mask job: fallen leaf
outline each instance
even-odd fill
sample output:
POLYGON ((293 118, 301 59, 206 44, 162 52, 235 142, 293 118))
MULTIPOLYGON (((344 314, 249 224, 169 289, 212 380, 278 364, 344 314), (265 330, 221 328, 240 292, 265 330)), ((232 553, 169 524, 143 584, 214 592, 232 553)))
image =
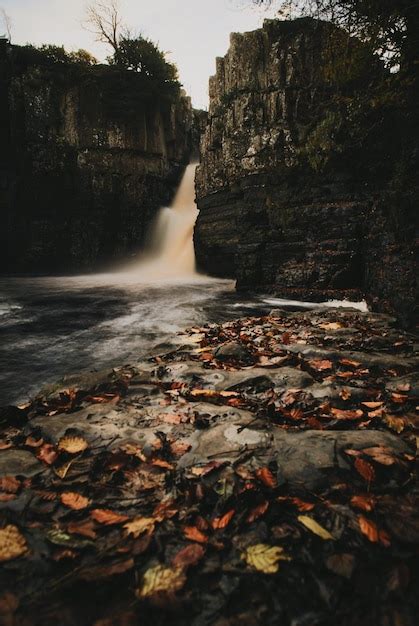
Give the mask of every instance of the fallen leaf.
POLYGON ((367 483, 372 483, 375 479, 375 471, 373 466, 367 461, 361 458, 356 458, 354 465, 358 473, 364 478, 367 483))
POLYGON ((265 501, 260 504, 251 510, 249 514, 246 519, 247 523, 251 523, 263 516, 267 511, 269 507, 269 501, 265 501))
POLYGON ((304 515, 300 515, 297 519, 301 523, 313 533, 320 537, 324 540, 334 540, 334 538, 329 531, 316 522, 313 518, 304 515))
POLYGON ((86 508, 90 505, 91 501, 87 498, 78 493, 74 492, 63 492, 60 497, 61 502, 66 506, 74 510, 81 510, 86 508))
POLYGON ((77 454, 82 452, 87 449, 89 445, 87 441, 83 437, 77 436, 65 436, 59 440, 58 445, 59 450, 67 452, 69 454, 77 454))
POLYGON ((28 550, 26 540, 17 527, 9 524, 0 530, 0 562, 9 561, 22 556, 26 554, 28 550))
POLYGON ((52 465, 58 457, 58 453, 57 452, 52 444, 44 444, 39 450, 36 456, 41 461, 48 465, 52 465))
POLYGON ((351 393, 347 388, 343 388, 340 392, 339 395, 344 401, 349 400, 351 397, 351 393))
POLYGON ((115 575, 119 575, 128 571, 134 567, 135 563, 133 558, 129 558, 122 561, 112 563, 108 565, 103 565, 95 566, 82 570, 80 576, 81 580, 91 581, 95 582, 95 581, 111 577, 115 575))
POLYGON ((396 393, 392 393, 391 396, 392 401, 395 403, 401 404, 405 403, 408 399, 408 396, 406 395, 396 393))
MULTIPOLYGON (((0 597, 0 616, 7 618, 11 617, 16 611, 19 606, 19 601, 17 597, 13 593, 6 591, 0 597)), ((8 624, 13 625, 14 620, 9 619, 9 621, 5 621, 5 626, 8 624)))
POLYGON ((355 410, 344 410, 336 408, 331 408, 331 413, 336 419, 341 420, 356 420, 362 418, 364 413, 361 409, 355 410))
POLYGON ((185 537, 190 540, 200 543, 205 543, 208 541, 208 537, 197 528, 193 526, 185 526, 183 530, 184 532, 185 537))
POLYGON ((179 457, 182 456, 189 451, 192 447, 190 443, 181 442, 175 441, 177 442, 172 442, 170 445, 170 449, 172 454, 179 457))
POLYGON ((184 585, 186 581, 186 577, 184 571, 181 567, 169 568, 162 565, 158 565, 146 571, 143 577, 142 585, 136 594, 142 598, 146 598, 151 597, 159 593, 168 593, 172 594, 181 589, 184 585))
POLYGON ((194 543, 186 546, 178 552, 172 560, 172 565, 176 568, 180 567, 185 570, 187 567, 196 565, 203 557, 205 554, 205 550, 200 544, 194 543))
POLYGON ((376 409, 380 407, 384 404, 381 400, 380 402, 362 402, 361 404, 367 408, 376 409))
POLYGON ((396 464, 396 459, 392 455, 391 450, 383 446, 370 447, 372 448, 363 449, 363 453, 372 458, 376 462, 383 465, 390 466, 396 464))
POLYGON ((399 434, 404 431, 406 424, 404 419, 396 416, 391 415, 387 415, 383 420, 384 423, 392 430, 399 434))
POLYGON ((71 534, 75 534, 90 538, 91 539, 95 539, 97 535, 94 529, 94 523, 92 519, 88 519, 83 521, 77 522, 70 522, 67 527, 67 531, 71 534))
POLYGON ((4 476, 0 478, 0 490, 10 494, 16 494, 19 490, 21 486, 21 482, 16 477, 10 476, 4 476))
POLYGON ((359 509, 364 511, 369 512, 373 510, 375 505, 375 499, 373 496, 365 495, 358 495, 351 498, 350 503, 355 507, 359 509))
POLYGON ((242 558, 249 566, 258 571, 267 574, 273 574, 277 572, 279 568, 279 562, 282 560, 287 561, 291 560, 290 557, 285 554, 283 548, 278 546, 272 546, 265 544, 257 544, 247 548, 242 554, 242 558))
POLYGON ((43 438, 35 439, 34 437, 30 436, 28 436, 25 441, 25 445, 29 447, 36 448, 41 447, 44 442, 43 438))
POLYGON ((273 474, 272 473, 269 468, 265 467, 266 468, 257 469, 255 473, 256 477, 266 486, 272 489, 277 487, 277 481, 273 474))
POLYGON ((214 530, 219 529, 223 529, 229 524, 235 513, 235 512, 234 508, 222 516, 214 519, 211 524, 214 530))
POLYGON ((175 414, 163 414, 159 416, 163 421, 169 424, 179 425, 181 423, 184 416, 175 414))
POLYGON ((123 525, 128 535, 132 535, 134 538, 138 538, 142 534, 145 532, 152 532, 154 529, 156 520, 154 518, 146 517, 137 517, 123 525))
POLYGON ((338 575, 349 579, 351 578, 355 567, 355 557, 351 554, 344 553, 340 554, 336 554, 329 556, 326 560, 326 565, 329 570, 338 575))
POLYGON ((342 328, 343 328, 343 324, 339 322, 327 322, 329 323, 324 323, 318 324, 319 327, 326 330, 338 330, 342 328))
POLYGON ((325 371, 333 369, 333 365, 332 361, 328 360, 319 360, 315 359, 313 360, 308 360, 308 364, 309 364, 311 368, 317 371, 325 371))
POLYGON ((350 359, 344 358, 343 358, 339 360, 339 363, 343 365, 348 367, 357 368, 361 366, 361 363, 350 359))
POLYGON ((129 516, 119 514, 111 510, 101 509, 95 509, 91 511, 91 515, 94 520, 101 524, 108 525, 115 525, 123 523, 129 520, 129 516))
POLYGON ((379 539, 379 534, 377 526, 372 520, 370 520, 363 516, 359 516, 358 520, 360 529, 363 534, 368 537, 369 541, 376 543, 379 539))

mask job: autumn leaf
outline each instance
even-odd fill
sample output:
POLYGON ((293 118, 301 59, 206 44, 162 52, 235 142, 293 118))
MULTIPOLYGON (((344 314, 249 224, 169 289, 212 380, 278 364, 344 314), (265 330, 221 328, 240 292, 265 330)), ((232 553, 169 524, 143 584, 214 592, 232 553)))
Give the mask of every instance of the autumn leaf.
POLYGON ((335 419, 342 420, 355 420, 359 419, 363 417, 363 411, 359 409, 357 410, 344 410, 336 408, 331 408, 331 413, 335 419))
POLYGON ((136 594, 141 598, 146 598, 151 597, 159 593, 168 593, 172 594, 181 589, 184 585, 186 581, 186 577, 184 571, 181 567, 169 568, 162 565, 158 565, 148 570, 147 570, 143 577, 142 585, 136 594))
POLYGON ((229 524, 235 513, 235 512, 234 508, 222 516, 214 519, 211 524, 214 530, 219 529, 223 529, 229 524))
POLYGON ((326 560, 326 565, 329 570, 338 575, 349 579, 351 578, 355 567, 355 557, 351 554, 341 553, 343 554, 336 554, 329 556, 326 560))
POLYGON ((282 560, 287 561, 291 560, 290 557, 285 554, 283 548, 278 546, 272 546, 265 544, 257 544, 247 548, 242 554, 242 558, 249 566, 258 571, 267 574, 273 574, 277 572, 279 568, 279 562, 282 560))
POLYGON ((76 522, 73 521, 68 524, 67 528, 67 532, 71 534, 75 534, 83 536, 92 539, 96 539, 96 532, 94 529, 94 523, 92 519, 87 519, 87 520, 76 522))
POLYGON ((41 461, 48 465, 52 465, 56 460, 58 458, 58 454, 53 445, 49 444, 44 444, 39 450, 36 456, 41 461))
POLYGON ((342 399, 342 400, 346 401, 350 399, 351 397, 351 393, 347 388, 343 388, 340 392, 339 395, 342 399))
POLYGON ((375 471, 373 466, 367 461, 361 458, 356 458, 354 465, 358 473, 364 478, 366 482, 370 483, 375 480, 375 471))
POLYGON ((332 361, 328 360, 319 360, 315 359, 313 360, 309 360, 308 363, 312 369, 313 369, 317 371, 327 371, 332 369, 333 365, 332 361))
POLYGON ((247 523, 251 523, 263 516, 267 511, 269 507, 269 501, 265 501, 260 504, 251 510, 249 514, 246 519, 247 523))
POLYGON ((0 490, 9 494, 16 494, 19 490, 21 486, 21 482, 16 477, 10 476, 4 476, 0 478, 0 490))
POLYGON ((324 540, 334 540, 334 538, 329 531, 316 522, 313 518, 304 515, 300 515, 297 519, 301 523, 313 533, 320 537, 324 540))
POLYGON ((154 518, 146 517, 137 517, 123 525, 129 535, 131 535, 135 538, 139 538, 138 537, 145 532, 151 533, 154 529, 156 520, 154 518))
POLYGON ((364 534, 371 542, 375 543, 379 542, 386 547, 390 547, 390 540, 388 535, 385 531, 379 530, 376 524, 371 520, 363 516, 359 516, 358 520, 360 529, 363 535, 364 534))
POLYGON ((196 565, 205 555, 205 550, 200 544, 194 543, 186 546, 179 551, 172 560, 172 564, 174 568, 179 568, 186 569, 187 567, 196 565))
POLYGON ((361 366, 361 364, 360 362, 345 358, 343 358, 339 360, 339 363, 343 365, 348 367, 355 368, 355 369, 361 366))
POLYGON ((257 469, 255 473, 255 474, 260 481, 267 487, 272 488, 272 489, 277 487, 277 481, 275 477, 273 475, 269 468, 265 467, 266 468, 257 469))
POLYGON ((83 438, 79 436, 65 436, 59 440, 58 445, 59 450, 66 452, 69 454, 77 454, 82 452, 88 448, 88 442, 83 438))
POLYGON ((396 459, 392 455, 390 449, 383 446, 370 447, 372 448, 363 449, 364 454, 371 457, 374 461, 380 464, 388 466, 394 465, 396 463, 396 459))
POLYGON ((0 530, 0 562, 9 561, 22 556, 26 554, 28 550, 26 541, 25 539, 16 526, 9 524, 0 530))
POLYGON ((343 328, 343 324, 339 322, 329 322, 327 323, 322 323, 318 325, 321 328, 325 330, 338 330, 343 328))
POLYGON ((197 528, 192 526, 185 526, 183 530, 184 532, 185 537, 190 540, 200 543, 205 543, 208 541, 208 537, 197 528))
POLYGON ((115 525, 123 523, 129 520, 128 516, 119 514, 113 511, 104 509, 95 509, 91 511, 91 515, 94 520, 101 524, 108 525, 115 525))
POLYGON ((159 416, 163 421, 169 424, 179 425, 181 423, 184 416, 176 414, 163 414, 159 416))
POLYGON ((404 419, 396 416, 391 415, 387 415, 383 420, 384 423, 392 430, 399 434, 404 431, 406 424, 404 419))
POLYGON ((351 498, 350 502, 352 506, 359 509, 364 511, 369 512, 373 510, 375 505, 375 499, 373 496, 365 495, 356 495, 351 498))
POLYGON ((380 402, 362 402, 361 404, 366 407, 370 409, 376 409, 380 407, 384 404, 381 400, 380 402))
POLYGON ((87 498, 78 493, 72 492, 63 492, 60 497, 61 502, 66 506, 74 510, 81 510, 86 508, 90 505, 91 501, 87 498))

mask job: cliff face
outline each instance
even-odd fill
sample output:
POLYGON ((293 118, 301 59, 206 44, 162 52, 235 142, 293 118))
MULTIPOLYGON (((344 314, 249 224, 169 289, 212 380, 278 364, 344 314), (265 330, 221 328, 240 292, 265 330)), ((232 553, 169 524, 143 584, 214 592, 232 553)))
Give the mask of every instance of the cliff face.
POLYGON ((132 90, 127 76, 116 74, 104 65, 79 71, 68 67, 23 65, 18 62, 19 49, 4 45, 0 51, 0 107, 2 119, 0 158, 0 213, 2 217, 0 248, 0 271, 50 271, 86 270, 123 258, 140 248, 148 225, 159 207, 169 202, 191 151, 192 110, 189 99, 182 96, 171 102, 152 98, 141 98, 132 90))
MULTIPOLYGON (((201 162, 196 178, 199 215, 195 235, 198 262, 204 270, 222 276, 236 277, 238 289, 255 289, 280 295, 310 299, 347 296, 355 299, 368 293, 378 309, 400 310, 400 299, 408 309, 414 300, 413 239, 407 217, 402 215, 399 231, 394 228, 388 204, 379 201, 377 185, 365 162, 374 160, 376 155, 366 155, 363 163, 353 148, 354 114, 346 104, 354 91, 353 61, 356 57, 357 82, 364 80, 366 85, 384 70, 358 44, 330 25, 309 19, 291 22, 266 21, 262 30, 232 36, 228 55, 217 60, 217 74, 210 79, 210 106, 207 126, 201 142, 201 162), (345 50, 345 58, 333 58, 337 44, 345 50), (338 95, 334 76, 337 72, 341 82, 338 95), (392 269, 384 277, 382 260, 392 269), (392 288, 384 285, 391 275, 392 288)), ((385 161, 386 153, 377 156, 385 161)))

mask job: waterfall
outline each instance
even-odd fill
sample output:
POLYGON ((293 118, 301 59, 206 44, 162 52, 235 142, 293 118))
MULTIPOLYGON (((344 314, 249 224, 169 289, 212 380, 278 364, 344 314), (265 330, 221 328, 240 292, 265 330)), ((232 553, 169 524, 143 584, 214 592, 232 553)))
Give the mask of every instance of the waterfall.
POLYGON ((139 279, 148 281, 193 277, 195 273, 195 255, 193 241, 193 231, 198 212, 195 201, 195 192, 194 181, 197 164, 192 164, 187 167, 171 207, 161 208, 150 230, 146 249, 141 259, 130 270, 137 275, 139 279))

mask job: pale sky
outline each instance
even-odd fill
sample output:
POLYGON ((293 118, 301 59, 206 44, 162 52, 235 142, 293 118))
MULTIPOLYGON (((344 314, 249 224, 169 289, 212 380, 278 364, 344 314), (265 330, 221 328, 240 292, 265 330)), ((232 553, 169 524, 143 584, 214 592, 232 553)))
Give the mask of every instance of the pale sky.
MULTIPOLYGON (((196 107, 207 108, 208 100, 208 79, 215 71, 215 57, 224 55, 228 48, 230 31, 242 32, 252 30, 261 26, 264 18, 273 16, 275 10, 263 10, 253 7, 250 0, 120 0, 121 11, 125 22, 132 30, 140 32, 160 45, 162 50, 170 52, 169 59, 178 65, 181 81, 196 107)), ((81 27, 87 0, 0 0, 0 8, 4 8, 12 20, 12 37, 15 44, 31 43, 38 45, 44 43, 62 45, 69 50, 84 48, 90 51, 101 61, 110 53, 106 46, 94 41, 94 36, 81 27)))

